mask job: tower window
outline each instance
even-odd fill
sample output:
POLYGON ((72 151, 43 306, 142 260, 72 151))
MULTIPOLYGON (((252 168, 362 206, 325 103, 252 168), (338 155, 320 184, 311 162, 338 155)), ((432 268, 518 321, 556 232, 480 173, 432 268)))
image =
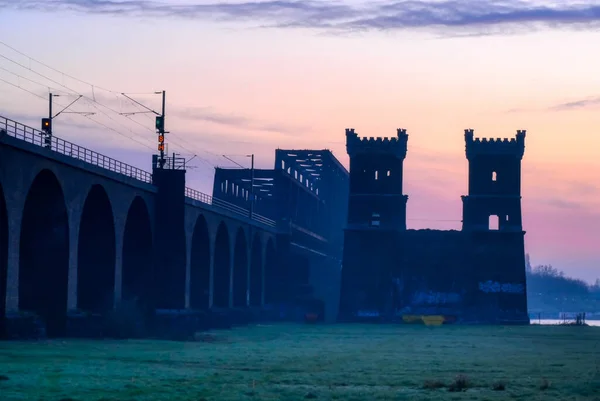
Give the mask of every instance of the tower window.
POLYGON ((378 180, 378 171, 375 171, 375 180, 378 180))
POLYGON ((497 173, 498 172, 494 171, 492 173, 492 181, 495 181, 493 182, 497 181, 497 173))
POLYGON ((391 176, 391 172, 389 169, 387 172, 387 176, 390 177, 391 176))
POLYGON ((489 224, 488 229, 491 230, 499 230, 499 222, 500 220, 498 215, 492 215, 490 216, 489 217, 489 224))

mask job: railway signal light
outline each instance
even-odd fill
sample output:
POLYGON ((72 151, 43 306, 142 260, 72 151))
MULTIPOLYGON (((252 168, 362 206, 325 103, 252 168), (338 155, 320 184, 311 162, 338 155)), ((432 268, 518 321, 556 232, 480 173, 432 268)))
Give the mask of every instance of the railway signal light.
POLYGON ((156 116, 155 125, 156 130, 160 131, 158 132, 163 132, 164 130, 164 116, 156 116))
POLYGON ((160 153, 164 152, 164 143, 159 143, 158 146, 158 151, 162 152, 160 153))
POLYGON ((49 118, 42 118, 42 130, 47 133, 51 132, 51 119, 49 118))

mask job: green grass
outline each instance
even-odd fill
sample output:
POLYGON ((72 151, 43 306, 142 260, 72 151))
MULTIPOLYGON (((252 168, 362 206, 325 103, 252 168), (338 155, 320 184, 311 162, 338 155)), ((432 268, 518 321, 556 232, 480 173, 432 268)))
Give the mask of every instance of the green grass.
POLYGON ((503 327, 452 326, 431 327, 406 325, 341 325, 321 326, 299 325, 274 325, 240 328, 205 335, 196 342, 138 341, 47 341, 34 343, 0 342, 0 400, 168 400, 220 400, 409 400, 600 400, 600 329, 589 327, 553 327, 549 326, 503 327))

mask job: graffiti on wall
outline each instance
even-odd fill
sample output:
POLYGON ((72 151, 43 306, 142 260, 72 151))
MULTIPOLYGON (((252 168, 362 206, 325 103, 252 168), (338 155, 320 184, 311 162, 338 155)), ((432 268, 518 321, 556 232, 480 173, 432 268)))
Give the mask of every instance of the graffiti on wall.
POLYGON ((450 292, 418 291, 413 294, 412 301, 413 305, 433 305, 452 304, 460 302, 461 298, 460 294, 450 292))
POLYGON ((479 283, 479 290, 486 293, 501 293, 522 294, 526 291, 523 284, 503 283, 487 280, 489 281, 479 283))
POLYGON ((376 310, 358 310, 356 314, 359 317, 376 317, 380 316, 380 312, 376 310))

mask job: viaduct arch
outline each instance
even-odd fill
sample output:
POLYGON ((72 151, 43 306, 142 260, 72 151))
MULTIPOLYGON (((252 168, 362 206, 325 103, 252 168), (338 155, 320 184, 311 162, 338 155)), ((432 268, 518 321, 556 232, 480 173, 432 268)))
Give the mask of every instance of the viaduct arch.
POLYGON ((190 268, 190 309, 203 310, 210 308, 210 285, 211 247, 210 234, 206 218, 201 214, 196 220, 192 236, 190 268))
POLYGON ((250 281, 249 286, 250 290, 249 305, 255 307, 262 305, 263 279, 264 275, 263 262, 263 250, 261 236, 255 232, 251 245, 250 275, 249 273, 250 281))
MULTIPOLYGON (((79 311, 106 315, 122 300, 133 300, 141 310, 151 313, 156 308, 153 301, 156 287, 154 256, 153 192, 82 171, 71 171, 60 165, 48 162, 35 165, 13 176, 0 174, 0 337, 3 333, 6 312, 29 311, 39 316, 45 324, 48 337, 68 336, 72 313, 79 311), (6 192, 6 186, 24 188, 9 197, 6 192)), ((187 201, 187 206, 196 215, 190 249, 190 269, 186 277, 189 287, 189 302, 186 307, 197 309, 261 306, 264 302, 265 272, 274 270, 264 265, 275 256, 275 234, 245 226, 234 218, 203 210, 187 201)))
POLYGON ((105 189, 100 184, 96 184, 91 187, 85 201, 79 223, 77 272, 77 308, 89 312, 103 314, 113 308, 115 291, 116 245, 115 227, 112 206, 105 189))
POLYGON ((214 259, 213 292, 213 306, 219 308, 225 308, 229 307, 229 302, 231 283, 231 257, 229 232, 225 222, 221 222, 218 227, 216 235, 214 255, 214 259))
POLYGON ((127 214, 123 237, 122 270, 122 299, 126 301, 132 301, 142 310, 148 313, 154 308, 153 294, 154 290, 153 241, 152 228, 150 216, 147 205, 141 197, 136 196, 129 207, 127 214))
POLYGON ((239 227, 236 234, 234 249, 233 272, 233 285, 232 289, 233 303, 233 307, 240 307, 247 306, 248 284, 248 276, 249 272, 248 259, 248 254, 246 236, 243 229, 239 227))
POLYGON ((70 246, 69 241, 69 221, 62 187, 54 173, 44 168, 34 179, 28 191, 24 204, 21 225, 19 259, 19 283, 18 290, 20 310, 36 312, 45 322, 47 333, 50 337, 66 335, 66 327, 70 246))
POLYGON ((5 319, 7 288, 8 260, 8 235, 9 231, 8 226, 8 212, 2 184, 0 182, 0 339, 5 335, 5 319))

